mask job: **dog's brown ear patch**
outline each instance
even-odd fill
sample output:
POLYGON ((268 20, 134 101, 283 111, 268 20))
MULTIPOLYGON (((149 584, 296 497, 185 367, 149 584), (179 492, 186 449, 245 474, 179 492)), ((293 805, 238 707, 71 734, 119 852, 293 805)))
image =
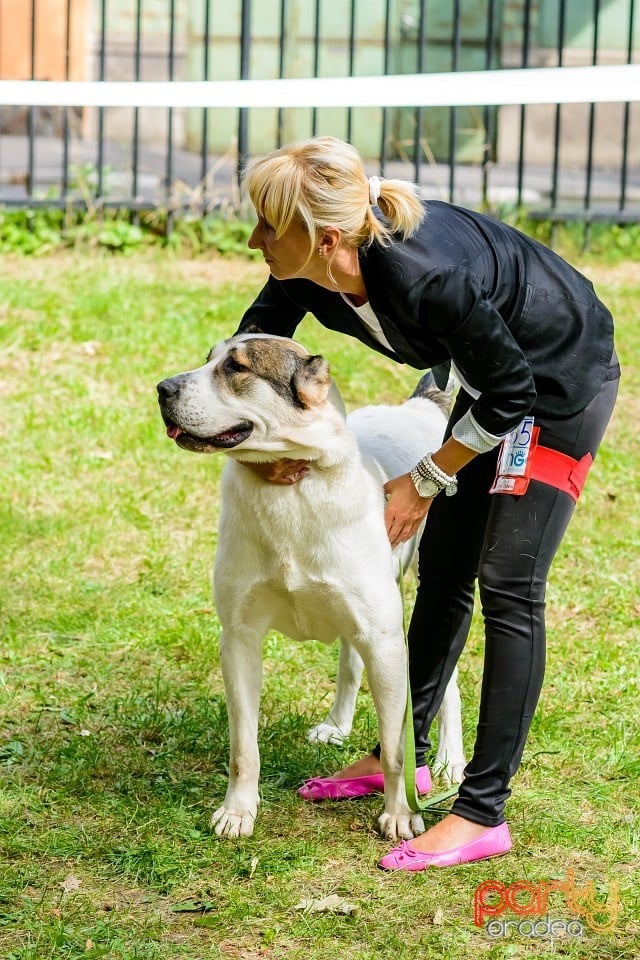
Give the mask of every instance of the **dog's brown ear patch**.
POLYGON ((297 365, 297 369, 292 381, 294 391, 301 406, 308 408, 320 404, 326 400, 331 384, 329 365, 321 355, 305 357, 299 357, 297 365))

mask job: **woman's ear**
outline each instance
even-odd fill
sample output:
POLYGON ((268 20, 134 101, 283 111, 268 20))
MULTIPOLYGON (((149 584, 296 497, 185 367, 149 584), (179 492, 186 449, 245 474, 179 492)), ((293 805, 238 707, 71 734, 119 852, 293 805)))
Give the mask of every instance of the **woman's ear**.
POLYGON ((341 233, 339 229, 334 227, 326 227, 321 230, 317 246, 319 251, 325 256, 332 256, 340 243, 341 233))

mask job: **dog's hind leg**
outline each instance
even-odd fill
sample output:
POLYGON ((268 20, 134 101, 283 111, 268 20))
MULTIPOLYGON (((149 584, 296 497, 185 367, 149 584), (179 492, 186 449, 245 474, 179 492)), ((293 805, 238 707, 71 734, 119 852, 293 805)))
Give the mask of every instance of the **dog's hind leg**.
POLYGON ((341 745, 351 732, 358 691, 360 686, 363 668, 362 660, 352 644, 341 640, 340 646, 338 670, 336 682, 336 693, 333 704, 326 719, 309 730, 307 736, 310 742, 320 742, 341 745))
POLYGON ((252 835, 259 802, 258 788, 260 764, 258 746, 258 724, 262 670, 262 634, 248 630, 245 624, 240 632, 224 630, 220 642, 220 656, 228 711, 230 740, 229 783, 223 804, 213 814, 211 823, 217 835, 232 838, 252 835))
POLYGON ((435 761, 435 772, 441 775, 448 784, 457 784, 462 781, 466 764, 463 746, 461 716, 461 703, 457 680, 457 667, 448 684, 438 715, 438 743, 435 761))

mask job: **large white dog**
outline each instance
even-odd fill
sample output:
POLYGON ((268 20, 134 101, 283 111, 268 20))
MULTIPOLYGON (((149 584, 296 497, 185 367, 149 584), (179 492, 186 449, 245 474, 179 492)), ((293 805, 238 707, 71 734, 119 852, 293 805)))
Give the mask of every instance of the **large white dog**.
MULTIPOLYGON (((166 379, 158 385, 159 401, 169 436, 185 449, 205 454, 222 450, 230 456, 222 475, 222 506, 214 575, 215 604, 222 626, 220 653, 230 725, 230 777, 224 803, 213 815, 216 834, 230 837, 251 835, 258 807, 259 755, 257 738, 263 638, 271 628, 298 640, 313 639, 328 643, 342 638, 336 699, 328 718, 310 732, 314 739, 340 741, 350 729, 363 661, 378 718, 384 785, 384 811, 379 818, 380 832, 389 839, 408 838, 424 829, 420 816, 410 813, 403 784, 403 735, 407 674, 402 605, 396 581, 399 557, 394 557, 385 531, 383 485, 386 479, 407 472, 422 455, 440 444, 446 416, 433 400, 414 398, 396 407, 368 407, 346 417, 326 361, 290 339, 243 333, 213 348, 204 367, 166 379), (308 460, 311 471, 303 480, 288 486, 270 484, 235 461, 269 461, 285 457, 308 460)), ((457 684, 451 683, 441 711, 438 761, 449 780, 460 781, 464 764, 457 684)), ((404 570, 412 562, 416 540, 399 548, 404 570)))

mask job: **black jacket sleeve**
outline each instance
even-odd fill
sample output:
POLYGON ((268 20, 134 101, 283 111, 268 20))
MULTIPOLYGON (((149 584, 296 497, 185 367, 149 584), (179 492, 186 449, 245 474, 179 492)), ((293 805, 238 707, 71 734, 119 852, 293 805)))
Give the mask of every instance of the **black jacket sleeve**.
POLYGON ((291 337, 307 311, 294 302, 287 294, 282 283, 270 277, 258 296, 242 317, 237 333, 241 333, 254 325, 265 333, 287 337, 291 337))
POLYGON ((489 300, 473 273, 461 266, 438 270, 424 278, 420 306, 421 320, 445 347, 465 380, 481 394, 471 408, 472 416, 482 428, 494 436, 503 436, 517 426, 534 405, 536 397, 533 373, 525 356, 501 315, 489 300))

